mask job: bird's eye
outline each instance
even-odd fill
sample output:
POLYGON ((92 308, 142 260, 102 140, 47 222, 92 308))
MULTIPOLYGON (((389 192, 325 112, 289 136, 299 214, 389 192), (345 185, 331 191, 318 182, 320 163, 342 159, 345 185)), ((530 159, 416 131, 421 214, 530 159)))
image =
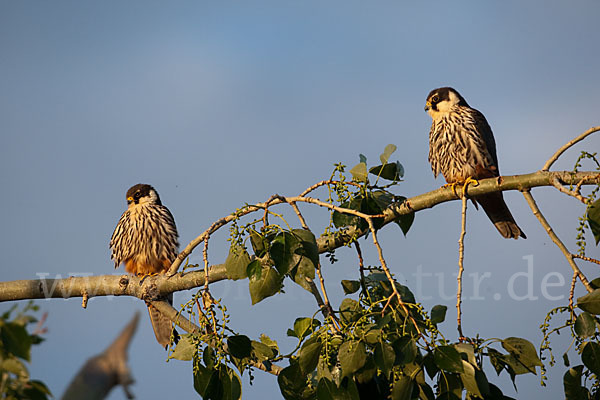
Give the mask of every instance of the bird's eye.
POLYGON ((136 192, 134 196, 137 200, 138 199, 141 197, 141 193, 140 192, 136 192))
POLYGON ((434 95, 432 98, 432 102, 436 103, 437 101, 438 103, 439 99, 438 95, 434 95))

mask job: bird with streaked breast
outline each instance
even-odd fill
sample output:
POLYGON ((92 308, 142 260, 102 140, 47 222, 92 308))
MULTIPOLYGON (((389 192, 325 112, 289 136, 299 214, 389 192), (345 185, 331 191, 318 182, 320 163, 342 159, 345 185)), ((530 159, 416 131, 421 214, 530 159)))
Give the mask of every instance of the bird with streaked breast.
MULTIPOLYGON (((119 220, 110 241, 110 247, 112 251, 111 258, 114 262, 117 269, 123 263, 127 272, 137 276, 145 276, 166 273, 178 254, 178 235, 174 219, 170 211, 161 202, 159 195, 153 187, 147 184, 138 184, 131 187, 127 192, 126 196, 128 207, 119 220)), ((173 329, 171 320, 163 315, 155 308, 148 304, 148 310, 155 335, 158 343, 165 348, 170 342, 173 329)), ((174 301, 171 294, 166 299, 171 305, 174 301)))
MULTIPOLYGON (((441 173, 449 184, 463 183, 471 179, 483 179, 499 176, 499 170, 495 140, 491 129, 484 115, 476 109, 470 107, 464 98, 454 89, 450 87, 443 87, 432 90, 427 97, 425 109, 432 118, 432 123, 429 135, 429 159, 435 178, 441 173)), ((497 192, 476 196, 472 198, 475 205, 480 204, 501 235, 506 238, 526 238, 525 234, 516 223, 503 198, 502 192, 497 192)))

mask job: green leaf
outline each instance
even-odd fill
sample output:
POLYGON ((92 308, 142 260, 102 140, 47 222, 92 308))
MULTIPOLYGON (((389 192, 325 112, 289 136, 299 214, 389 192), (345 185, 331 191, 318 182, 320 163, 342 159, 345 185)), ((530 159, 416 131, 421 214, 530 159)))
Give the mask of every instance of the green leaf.
POLYGON ((234 280, 243 279, 247 277, 247 267, 250 262, 250 258, 247 252, 243 247, 238 245, 234 243, 230 246, 229 254, 225 262, 225 266, 227 273, 228 279, 234 280))
POLYGON ((241 381, 240 377, 230 368, 226 366, 222 366, 219 370, 219 376, 223 393, 220 399, 225 400, 241 400, 242 396, 242 392, 241 381))
POLYGON ((512 398, 504 395, 500 389, 496 386, 490 383, 489 385, 490 393, 486 400, 516 400, 512 398))
POLYGON ((228 351, 233 357, 241 359, 247 357, 251 355, 252 346, 252 342, 247 336, 243 335, 235 335, 227 338, 228 351))
POLYGON ((15 358, 10 358, 4 360, 0 362, 0 371, 7 371, 20 376, 30 376, 26 367, 22 362, 15 358))
POLYGON ((409 336, 404 336, 393 342, 392 347, 393 345, 396 355, 396 359, 395 363, 400 365, 404 365, 412 363, 415 359, 418 353, 418 351, 415 340, 409 336))
POLYGON ((367 359, 364 366, 360 369, 354 374, 354 380, 359 384, 367 384, 371 383, 376 375, 377 371, 377 367, 373 359, 372 355, 368 354, 367 359))
POLYGON ((356 165, 349 171, 352 175, 353 176, 353 180, 361 182, 366 182, 367 180, 367 172, 366 163, 361 162, 356 165))
POLYGON ((365 345, 363 342, 351 341, 345 341, 340 347, 338 351, 338 358, 342 371, 342 377, 349 376, 361 368, 365 364, 367 355, 365 345))
POLYGON ((458 351, 452 346, 439 346, 434 349, 434 360, 436 365, 441 369, 449 372, 460 373, 464 371, 461 357, 458 351))
POLYGON ((261 263, 259 259, 255 259, 247 265, 246 270, 246 274, 250 279, 254 278, 255 279, 260 279, 262 274, 262 270, 263 268, 261 263))
POLYGON ((264 256, 269 242, 265 237, 253 229, 250 232, 250 240, 254 253, 256 257, 260 258, 264 256))
POLYGON ((193 340, 193 334, 182 334, 179 341, 170 357, 176 359, 186 361, 192 360, 194 356, 197 352, 197 347, 193 340))
POLYGON ((438 383, 439 389, 441 395, 436 399, 441 399, 448 400, 452 399, 461 400, 462 398, 463 385, 459 375, 452 373, 447 373, 442 371, 438 379, 438 383))
POLYGON ((391 396, 391 400, 411 400, 414 387, 414 382, 407 376, 401 376, 398 380, 394 381, 391 396))
POLYGON ((366 164, 367 162, 367 157, 365 155, 361 154, 359 154, 359 162, 366 164))
POLYGON ((360 282, 355 280, 342 280, 341 283, 343 290, 345 294, 350 294, 354 293, 360 289, 360 282))
POLYGON ((307 258, 313 263, 315 268, 317 267, 320 261, 319 256, 319 251, 315 236, 311 231, 304 229, 293 229, 292 232, 300 242, 301 246, 295 251, 299 254, 307 258))
POLYGON ((272 348, 277 353, 279 353, 279 350, 278 345, 276 341, 271 339, 270 337, 264 334, 261 334, 259 338, 262 343, 272 348))
POLYGON ((348 378, 343 380, 342 381, 339 388, 332 380, 323 377, 319 381, 317 388, 317 400, 358 400, 360 399, 357 387, 353 380, 348 378))
POLYGON ((447 310, 447 306, 441 305, 437 305, 432 308, 431 313, 431 322, 434 324, 442 323, 445 319, 446 314, 447 310))
MULTIPOLYGON (((412 225, 414 221, 415 217, 415 212, 410 212, 412 213, 405 214, 398 216, 395 222, 401 229, 404 235, 406 236, 412 225)), ((400 196, 396 196, 396 202, 401 204, 406 201, 406 197, 400 196)))
POLYGON ((347 323, 351 323, 357 321, 362 315, 362 308, 358 301, 348 298, 344 298, 340 306, 340 315, 343 321, 347 323))
POLYGON ((571 368, 564 373, 563 380, 564 392, 566 400, 572 400, 589 399, 589 392, 586 388, 581 385, 581 381, 583 368, 583 365, 578 365, 577 367, 571 368))
POLYGON ((600 289, 600 277, 598 278, 596 278, 589 282, 592 289, 600 289))
POLYGON ((595 315, 600 315, 600 289, 597 289, 577 299, 577 306, 583 310, 595 315))
POLYGON ((249 289, 253 305, 279 292, 281 288, 282 278, 275 268, 264 266, 261 271, 260 278, 256 278, 256 275, 249 279, 249 289))
POLYGON ((375 357, 375 362, 378 368, 382 370, 386 379, 389 379, 392 369, 394 365, 396 356, 394 350, 392 346, 385 342, 381 342, 376 345, 374 357, 375 357))
POLYGON ((529 373, 536 374, 535 368, 526 366, 513 354, 508 354, 506 355, 502 355, 502 359, 503 359, 507 368, 506 368, 514 382, 514 376, 529 373))
POLYGON ((474 395, 478 397, 483 398, 483 394, 489 394, 489 387, 484 374, 482 380, 480 371, 480 377, 481 378, 477 379, 477 371, 475 367, 469 363, 463 360, 462 363, 464 372, 460 374, 461 380, 468 393, 474 395), (481 391, 479 384, 485 389, 481 391))
POLYGON ((193 371, 193 376, 194 388, 199 395, 207 399, 216 394, 222 390, 219 379, 219 375, 215 368, 207 368, 198 361, 196 361, 193 371))
POLYGON ((0 325, 0 337, 6 351, 11 354, 30 362, 30 352, 32 340, 24 326, 13 322, 8 322, 0 325))
POLYGON ((389 157, 396 151, 397 147, 396 145, 392 144, 388 144, 385 148, 383 153, 380 156, 380 160, 382 164, 384 164, 388 163, 389 157))
POLYGON ((208 368, 214 368, 216 364, 217 360, 216 357, 215 350, 209 346, 206 346, 203 352, 202 361, 203 359, 204 365, 208 368))
POLYGON ((32 400, 47 400, 49 396, 53 397, 51 393, 46 385, 42 382, 38 380, 30 380, 28 383, 28 388, 24 389, 23 393, 23 397, 32 400))
POLYGON ((252 350, 252 354, 257 360, 262 361, 269 360, 275 357, 276 354, 273 348, 263 343, 252 340, 251 343, 252 350))
POLYGON ((390 163, 383 165, 374 166, 369 169, 369 173, 387 180, 393 181, 395 182, 400 180, 403 173, 403 169, 402 165, 398 162, 394 163, 390 163))
POLYGON ((370 324, 371 326, 366 327, 366 332, 364 335, 364 340, 365 340, 367 344, 377 344, 380 340, 382 332, 381 328, 376 327, 374 324, 370 324))
POLYGON ((596 245, 600 244, 600 198, 590 205, 587 212, 587 216, 588 224, 594 236, 596 245))
POLYGON ((305 337, 311 334, 315 331, 315 328, 319 327, 321 324, 319 320, 314 319, 306 317, 301 318, 297 318, 294 323, 294 336, 301 340, 305 337))
POLYGON ((300 241, 295 236, 288 232, 279 232, 271 243, 271 247, 269 252, 272 259, 275 262, 275 266, 280 275, 284 275, 296 266, 297 262, 294 256, 296 251, 300 246, 300 241))
POLYGON ((440 370, 439 369, 435 363, 433 355, 434 354, 430 352, 429 351, 423 359, 423 363, 425 367, 425 370, 430 379, 432 379, 437 375, 440 370))
POLYGON ((503 358, 504 355, 498 351, 494 349, 490 348, 488 348, 488 354, 490 362, 494 368, 498 376, 506 367, 506 363, 503 358))
POLYGON ((538 357, 536 349, 532 343, 525 339, 514 337, 510 337, 502 340, 502 347, 506 350, 527 369, 532 373, 535 374, 535 367, 543 365, 538 357))
POLYGON ((316 367, 319 360, 322 344, 319 340, 314 342, 306 342, 300 350, 298 359, 300 367, 303 373, 307 374, 315 370, 316 367))
POLYGON ((586 338, 591 336, 595 334, 596 328, 596 323, 594 318, 590 313, 584 312, 577 316, 574 327, 576 334, 581 338, 586 338))
POLYGON ((295 282, 306 290, 312 292, 310 281, 314 280, 315 276, 315 266, 311 260, 305 256, 295 255, 295 259, 298 259, 297 265, 290 271, 289 275, 295 282))
MULTIPOLYGON (((350 214, 347 214, 336 211, 335 210, 332 216, 332 221, 337 228, 349 226, 353 226, 366 227, 367 223, 361 218, 350 214)), ((359 195, 359 196, 353 198, 349 201, 340 204, 340 207, 358 211, 362 211, 363 205, 362 207, 363 197, 359 195)))
MULTIPOLYGON (((475 356, 474 348, 472 344, 468 343, 457 343, 453 345, 458 352, 462 354, 466 355, 466 360, 474 366, 477 366, 477 362, 475 356)), ((462 358, 465 359, 465 357, 462 358)))
POLYGON ((291 363, 290 366, 283 369, 278 376, 277 379, 281 393, 286 400, 303 400, 302 392, 306 386, 306 381, 307 377, 302 372, 298 363, 291 363))
POLYGON ((600 375, 600 345, 596 342, 589 342, 584 345, 581 357, 584 364, 590 371, 597 375, 600 375))

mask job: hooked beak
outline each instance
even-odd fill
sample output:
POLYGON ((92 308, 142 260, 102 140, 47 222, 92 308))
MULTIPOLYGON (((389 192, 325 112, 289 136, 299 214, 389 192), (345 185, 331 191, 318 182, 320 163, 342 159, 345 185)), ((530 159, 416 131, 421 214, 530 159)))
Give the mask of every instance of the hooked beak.
POLYGON ((424 109, 426 111, 430 110, 431 108, 431 103, 428 101, 427 101, 425 106, 424 109))

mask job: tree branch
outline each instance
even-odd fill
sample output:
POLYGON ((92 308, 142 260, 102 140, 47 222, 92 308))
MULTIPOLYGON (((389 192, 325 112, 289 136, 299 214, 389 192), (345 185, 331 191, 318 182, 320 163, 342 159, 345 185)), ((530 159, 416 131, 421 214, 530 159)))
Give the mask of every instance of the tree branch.
POLYGON ((572 253, 570 253, 562 241, 558 238, 537 205, 529 190, 522 192, 529 205, 533 213, 538 219, 542 226, 543 226, 553 242, 554 242, 564 255, 573 270, 585 287, 588 292, 592 292, 593 290, 584 274, 581 271, 574 261, 572 253))
MULTIPOLYGON (((196 288, 205 284, 204 271, 191 271, 168 276, 147 277, 143 281, 132 275, 109 275, 78 277, 71 277, 63 279, 41 279, 0 282, 0 302, 29 299, 82 297, 87 293, 88 298, 111 295, 118 296, 134 296, 148 301, 169 293, 196 288)), ((568 171, 558 172, 539 171, 535 173, 486 179, 479 181, 479 186, 469 186, 466 190, 467 196, 475 196, 499 191, 516 190, 523 191, 538 186, 552 186, 553 179, 558 179, 565 184, 600 184, 600 173, 591 171, 573 173, 568 171)), ((448 186, 410 198, 401 203, 393 204, 383 212, 384 226, 396 220, 399 216, 429 208, 442 203, 460 199, 448 186)), ((369 228, 363 230, 351 227, 342 230, 333 235, 323 236, 317 239, 319 253, 327 252, 348 244, 353 240, 366 234, 369 228)), ((233 220, 235 216, 228 216, 217 221, 204 233, 190 243, 178 257, 178 261, 185 259, 198 244, 220 227, 233 220)), ((300 196, 284 198, 288 202, 304 202, 347 212, 347 210, 313 198, 300 196)), ((209 283, 228 279, 224 264, 217 264, 210 267, 209 283)), ((262 204, 257 204, 237 212, 244 215, 264 208, 262 204)), ((272 201, 271 206, 284 202, 276 199, 272 201)), ((365 214, 348 210, 361 217, 365 214)))
POLYGON ((541 170, 544 171, 548 171, 549 169, 564 152, 571 147, 593 133, 600 131, 600 126, 598 127, 593 127, 583 133, 574 139, 564 145, 558 150, 556 152, 544 165, 541 170))

